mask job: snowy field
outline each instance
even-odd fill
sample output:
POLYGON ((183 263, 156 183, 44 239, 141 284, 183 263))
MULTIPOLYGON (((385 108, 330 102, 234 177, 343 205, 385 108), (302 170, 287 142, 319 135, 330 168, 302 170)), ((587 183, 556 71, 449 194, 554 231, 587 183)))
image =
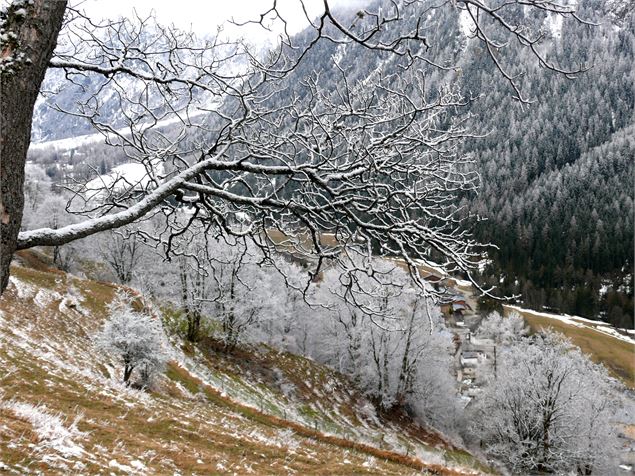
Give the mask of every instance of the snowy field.
POLYGON ((565 314, 562 315, 531 310, 512 305, 505 305, 504 308, 516 311, 524 315, 528 314, 533 316, 546 318, 560 321, 572 326, 590 329, 616 338, 635 345, 635 339, 620 332, 608 323, 601 321, 593 320, 577 316, 572 316, 565 314))

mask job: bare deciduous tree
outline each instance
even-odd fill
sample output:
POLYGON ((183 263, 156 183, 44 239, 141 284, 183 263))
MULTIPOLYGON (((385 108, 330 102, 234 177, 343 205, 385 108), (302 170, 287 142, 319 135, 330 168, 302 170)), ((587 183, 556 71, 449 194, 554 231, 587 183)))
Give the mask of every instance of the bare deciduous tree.
MULTIPOLYGON (((342 267, 355 261, 340 259, 350 243, 359 243, 364 255, 400 256, 417 279, 417 263, 433 252, 468 275, 481 254, 458 217, 455 197, 477 187, 478 177, 471 158, 459 154, 460 141, 473 136, 457 113, 467 102, 454 86, 428 87, 421 65, 448 69, 425 56, 432 39, 423 34, 429 8, 422 2, 394 2, 362 11, 358 22, 346 28, 351 16, 337 14, 325 0, 323 10, 300 41, 285 35, 280 45, 262 59, 238 43, 198 40, 192 35, 156 25, 148 18, 96 24, 75 9, 67 9, 67 22, 49 67, 62 70, 71 81, 90 74, 103 78, 102 86, 71 112, 91 122, 110 144, 122 149, 131 161, 145 167, 145 177, 132 183, 125 178, 75 187, 74 210, 86 215, 82 222, 57 229, 44 228, 17 233, 22 211, 22 181, 32 103, 23 108, 22 91, 34 99, 60 27, 64 2, 24 2, 25 17, 16 23, 16 2, 10 7, 2 28, 20 28, 14 54, 26 48, 31 64, 2 71, 3 217, 2 290, 6 285, 13 250, 42 245, 56 246, 106 230, 121 227, 158 212, 167 216, 159 239, 170 253, 173 238, 194 222, 201 222, 208 232, 249 239, 268 256, 281 243, 271 235, 276 232, 296 254, 317 256, 313 277, 325 261, 338 260, 342 267), (399 68, 393 73, 380 71, 361 81, 348 78, 345 66, 334 61, 333 72, 339 76, 336 88, 323 89, 319 72, 296 74, 315 46, 324 41, 356 46, 379 55, 395 55, 399 68), (124 124, 104 123, 100 112, 107 89, 115 98, 124 124), (5 146, 13 149, 10 181, 4 159, 5 146), (250 217, 241 227, 232 226, 228 217, 240 215, 250 217), (322 233, 334 234, 337 244, 325 247, 321 240, 322 233), (29 36, 21 32, 41 25, 46 35, 29 36), (187 205, 193 212, 184 225, 177 217, 187 205), (20 100, 20 112, 4 106, 20 100), (20 144, 8 143, 20 135, 20 144)), ((505 70, 497 55, 511 39, 530 49, 543 66, 567 74, 575 74, 548 62, 538 45, 544 40, 540 32, 516 21, 515 5, 505 2, 495 5, 475 0, 444 3, 443 7, 468 12, 474 23, 476 36, 518 92, 517 78, 505 70)), ((575 9, 553 1, 527 1, 522 7, 576 18, 575 9)), ((274 3, 267 16, 285 23, 274 3)), ((345 269, 350 272, 373 270, 345 269)))
POLYGON ((571 472, 584 475, 595 474, 607 474, 618 444, 609 417, 615 410, 610 380, 604 367, 593 362, 561 335, 552 332, 515 341, 500 354, 498 378, 493 379, 478 402, 473 422, 479 436, 483 441, 487 452, 502 461, 515 473, 545 472, 563 474, 571 472))
POLYGON ((99 255, 103 261, 110 266, 120 284, 129 284, 133 277, 133 273, 137 267, 143 252, 142 245, 137 234, 124 230, 110 231, 105 234, 99 244, 99 255))

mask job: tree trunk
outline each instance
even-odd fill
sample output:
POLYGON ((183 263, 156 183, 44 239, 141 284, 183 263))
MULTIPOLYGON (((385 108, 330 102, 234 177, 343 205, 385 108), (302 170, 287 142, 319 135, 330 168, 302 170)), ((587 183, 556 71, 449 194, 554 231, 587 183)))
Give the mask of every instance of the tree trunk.
POLYGON ((15 2, 7 9, 6 17, 0 19, 3 29, 16 35, 14 39, 0 40, 0 244, 0 295, 8 284, 10 263, 17 244, 17 239, 21 224, 24 205, 23 191, 25 162, 30 141, 31 127, 34 106, 50 59, 56 44, 66 7, 66 0, 35 0, 30 3, 15 2))
POLYGON ((410 350, 414 327, 414 323, 417 307, 417 302, 415 302, 411 314, 405 347, 403 355, 401 368, 399 377, 399 381, 397 393, 397 399, 400 405, 404 404, 407 394, 411 391, 410 384, 412 380, 409 375, 411 371, 410 350))
POLYGON ((129 381, 130 378, 133 370, 134 370, 134 366, 130 364, 126 363, 124 366, 124 372, 123 381, 126 385, 127 386, 130 384, 129 381))
POLYGON ((187 333, 186 337, 188 341, 195 343, 199 340, 201 317, 200 311, 194 309, 187 311, 187 333))

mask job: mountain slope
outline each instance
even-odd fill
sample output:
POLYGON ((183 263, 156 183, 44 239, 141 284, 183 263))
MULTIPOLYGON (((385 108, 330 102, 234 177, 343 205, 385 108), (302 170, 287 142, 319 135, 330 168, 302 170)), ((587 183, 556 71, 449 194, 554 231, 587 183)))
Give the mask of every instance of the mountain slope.
POLYGON ((171 359, 164 376, 151 393, 119 385, 113 362, 94 348, 91 339, 105 320, 106 305, 114 296, 116 286, 84 280, 45 269, 32 254, 22 254, 23 260, 41 269, 14 266, 11 285, 0 301, 0 362, 2 366, 0 401, 0 469, 9 474, 47 473, 54 474, 111 472, 117 474, 248 474, 418 474, 421 469, 430 474, 477 474, 483 470, 476 460, 438 434, 398 418, 387 419, 377 415, 368 401, 356 394, 347 381, 337 373, 299 357, 265 348, 244 348, 230 358, 212 350, 213 342, 203 343, 198 350, 175 341, 171 359))

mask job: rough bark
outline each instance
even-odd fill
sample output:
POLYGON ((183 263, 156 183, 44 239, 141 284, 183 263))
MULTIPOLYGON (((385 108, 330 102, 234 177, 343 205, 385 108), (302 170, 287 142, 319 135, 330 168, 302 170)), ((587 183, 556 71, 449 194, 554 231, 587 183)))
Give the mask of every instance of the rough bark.
POLYGON ((5 32, 13 32, 15 36, 0 44, 0 241, 0 294, 4 291, 8 283, 10 263, 17 244, 17 239, 21 224, 24 205, 24 197, 23 192, 25 163, 30 140, 33 111, 40 87, 57 41, 58 34, 61 28, 67 0, 35 0, 31 2, 15 2, 7 8, 6 14, 0 21, 5 32))

